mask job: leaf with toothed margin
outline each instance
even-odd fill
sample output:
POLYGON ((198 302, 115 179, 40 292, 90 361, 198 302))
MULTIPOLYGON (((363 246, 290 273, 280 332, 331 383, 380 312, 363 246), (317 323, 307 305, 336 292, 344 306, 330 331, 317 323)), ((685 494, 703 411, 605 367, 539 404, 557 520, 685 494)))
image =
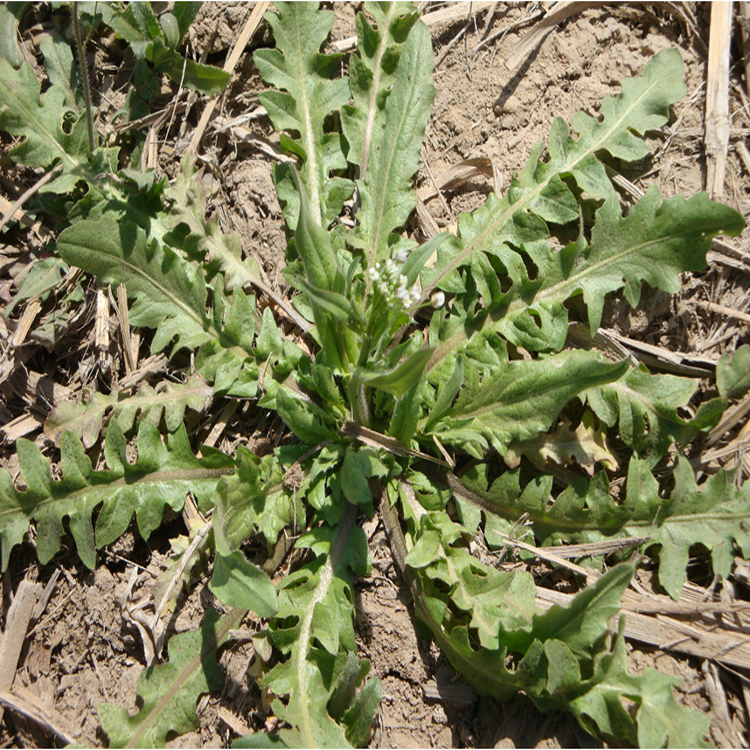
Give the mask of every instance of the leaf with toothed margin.
MULTIPOLYGON (((60 166, 60 174, 41 187, 41 192, 68 193, 81 181, 95 183, 105 164, 117 162, 117 149, 96 148, 92 154, 88 139, 86 117, 76 112, 76 101, 71 98, 70 83, 64 83, 61 77, 51 74, 54 81, 42 96, 40 83, 32 66, 24 61, 17 71, 6 59, 0 57, 0 127, 24 140, 9 151, 11 158, 18 163, 34 168, 50 168, 60 166)), ((44 47, 49 54, 49 44, 44 47)))
POLYGON ((180 511, 189 492, 202 501, 210 498, 219 480, 235 471, 234 459, 210 448, 203 448, 203 458, 196 458, 190 447, 185 428, 181 427, 164 442, 155 428, 145 421, 140 424, 137 438, 138 458, 134 464, 127 462, 126 442, 116 421, 110 424, 104 448, 108 469, 94 470, 80 440, 71 432, 65 433, 60 441, 62 478, 58 481, 52 479, 49 463, 32 441, 19 439, 17 449, 25 490, 16 489, 8 472, 0 468, 0 539, 3 571, 7 566, 10 549, 21 541, 32 522, 37 522, 37 555, 44 565, 59 551, 66 519, 81 559, 91 569, 95 567, 96 549, 111 543, 124 533, 135 513, 140 534, 145 540, 160 525, 165 505, 180 511), (95 526, 91 515, 98 508, 95 526))
POLYGON ((236 288, 228 302, 223 296, 221 278, 217 279, 213 287, 213 306, 209 315, 206 309, 208 294, 202 266, 185 258, 155 238, 150 239, 140 226, 106 217, 98 220, 83 220, 65 230, 58 239, 58 251, 66 261, 91 273, 105 283, 125 284, 129 298, 136 298, 129 314, 131 325, 156 328, 151 347, 152 352, 162 351, 173 342, 172 355, 183 348, 200 349, 196 357, 196 365, 206 379, 216 385, 216 389, 240 397, 253 397, 257 389, 257 367, 250 361, 255 327, 255 298, 236 288))
POLYGON ((400 57, 392 90, 385 103, 382 135, 378 134, 379 147, 370 149, 366 176, 357 183, 362 206, 358 216, 359 225, 355 233, 355 242, 366 250, 368 269, 388 257, 395 230, 403 226, 416 206, 416 195, 412 186, 412 178, 419 166, 420 151, 425 128, 435 91, 432 81, 433 56, 429 31, 421 21, 412 27, 400 57))
POLYGON ((198 728, 199 722, 196 713, 196 704, 200 695, 221 688, 224 676, 217 660, 217 650, 228 639, 230 631, 239 626, 245 612, 236 609, 221 619, 216 610, 207 611, 200 629, 174 635, 168 642, 169 661, 143 670, 138 680, 137 691, 140 700, 139 711, 132 716, 122 707, 105 702, 97 708, 101 724, 109 739, 109 746, 114 748, 135 747, 165 747, 171 733, 183 734, 198 728))
POLYGON ((168 383, 158 391, 146 383, 142 383, 135 395, 116 391, 110 394, 94 393, 86 403, 63 402, 56 406, 46 419, 44 427, 45 435, 58 445, 64 433, 70 431, 82 439, 84 446, 88 449, 97 442, 105 421, 116 420, 123 432, 128 432, 138 420, 145 420, 157 427, 163 417, 169 432, 174 432, 182 425, 185 411, 189 408, 198 412, 204 411, 213 396, 214 390, 200 375, 195 374, 185 383, 168 383))
POLYGON ((459 218, 459 236, 444 246, 433 271, 422 275, 425 289, 439 288, 459 268, 469 263, 475 252, 498 253, 507 242, 519 247, 519 239, 526 243, 548 239, 547 222, 565 224, 578 219, 578 199, 560 178, 571 176, 581 189, 602 200, 614 195, 614 188, 599 157, 603 151, 626 161, 640 160, 650 152, 641 135, 666 124, 669 114, 669 107, 683 95, 685 89, 682 79, 682 58, 677 50, 664 50, 651 60, 640 77, 622 81, 622 92, 618 97, 605 99, 598 120, 580 111, 573 118, 573 127, 579 137, 573 137, 564 121, 559 117, 553 124, 545 156, 543 146, 537 146, 532 151, 528 166, 513 181, 507 194, 501 198, 493 194, 480 209, 459 218))
MULTIPOLYGON (((316 3, 277 2, 275 6, 278 13, 266 13, 264 17, 273 30, 277 48, 256 50, 253 59, 265 81, 277 88, 260 94, 259 99, 267 111, 276 130, 294 133, 298 140, 295 152, 304 154, 301 178, 310 199, 312 215, 316 223, 326 227, 338 216, 344 202, 351 196, 354 186, 349 180, 332 175, 333 170, 344 170, 347 165, 342 149, 341 136, 324 130, 324 122, 330 111, 337 111, 348 102, 349 94, 348 79, 334 77, 339 74, 342 56, 321 54, 319 50, 325 41, 333 23, 333 12, 318 10, 316 3)), ((280 197, 285 204, 284 215, 291 229, 296 229, 299 211, 299 198, 296 186, 289 178, 289 165, 282 164, 273 171, 280 197)))
POLYGON ((486 446, 490 444, 503 455, 511 442, 530 439, 547 430, 558 416, 568 401, 590 388, 617 380, 628 370, 628 360, 616 364, 592 353, 572 351, 533 361, 508 361, 480 380, 476 370, 469 369, 467 383, 457 402, 434 427, 434 431, 441 441, 460 444, 472 435, 476 441, 486 446))

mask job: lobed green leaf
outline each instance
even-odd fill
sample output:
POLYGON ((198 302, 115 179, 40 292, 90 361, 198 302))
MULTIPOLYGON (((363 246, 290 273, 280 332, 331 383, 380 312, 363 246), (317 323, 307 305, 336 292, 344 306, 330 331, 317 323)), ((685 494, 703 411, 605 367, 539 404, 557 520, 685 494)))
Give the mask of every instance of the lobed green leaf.
POLYGON ((196 703, 201 694, 219 689, 224 681, 217 659, 217 649, 228 639, 229 631, 239 625, 243 612, 238 609, 221 619, 215 610, 208 610, 200 630, 173 635, 168 644, 169 663, 152 666, 142 672, 139 678, 137 690, 141 703, 138 713, 133 717, 123 708, 106 702, 99 706, 98 713, 103 728, 109 738, 110 747, 120 748, 131 747, 165 747, 170 733, 184 734, 197 728, 196 703))
POLYGON ((455 403, 433 429, 442 441, 459 444, 471 434, 480 445, 492 444, 502 455, 511 442, 527 440, 548 429, 570 399, 597 385, 615 381, 627 371, 628 362, 613 363, 591 353, 572 351, 533 361, 508 361, 480 380, 475 370, 470 370, 466 386, 455 403))
POLYGON ((154 427, 144 420, 138 430, 138 459, 133 465, 127 461, 125 440, 117 422, 110 423, 105 445, 108 470, 94 470, 79 439, 70 432, 64 434, 60 443, 62 479, 52 480, 49 464, 34 443, 21 439, 17 445, 21 474, 26 484, 26 491, 16 490, 9 474, 0 469, 0 539, 3 571, 7 566, 11 548, 20 542, 33 520, 37 527, 37 555, 44 565, 59 551, 66 518, 81 560, 92 570, 95 564, 96 548, 112 543, 124 532, 135 514, 140 534, 145 540, 160 525, 164 506, 180 511, 189 491, 203 502, 210 497, 222 476, 234 473, 234 460, 209 448, 202 459, 195 458, 183 426, 171 435, 165 444, 154 427), (94 528, 91 514, 100 507, 94 528))
POLYGON ((136 394, 115 391, 108 395, 95 392, 85 403, 66 401, 56 406, 49 414, 44 425, 44 434, 58 446, 64 432, 72 432, 83 441, 84 447, 88 449, 97 442, 105 419, 117 421, 124 434, 132 429, 137 419, 149 422, 158 428, 162 417, 169 432, 175 432, 182 424, 185 413, 188 408, 198 412, 204 412, 212 398, 214 390, 198 373, 184 383, 167 383, 157 391, 147 383, 142 383, 136 394))
POLYGON ((92 155, 86 132, 85 117, 78 116, 76 100, 70 98, 70 83, 62 83, 62 70, 58 81, 49 87, 42 98, 40 83, 32 66, 24 62, 17 71, 6 59, 0 57, 0 127, 24 140, 10 151, 10 156, 17 162, 33 168, 51 169, 55 165, 61 166, 61 173, 41 188, 41 192, 67 193, 73 190, 78 182, 96 183, 100 165, 116 159, 116 151, 99 148, 92 155), (75 119, 67 130, 63 127, 69 114, 75 119))
MULTIPOLYGON (((279 90, 261 93, 260 99, 277 131, 288 131, 298 134, 300 147, 305 156, 300 175, 310 200, 313 221, 325 227, 337 218, 345 200, 350 196, 353 189, 351 182, 331 175, 332 170, 345 170, 346 162, 338 135, 327 133, 323 122, 330 111, 338 111, 349 99, 348 80, 333 77, 339 73, 341 55, 323 55, 319 51, 327 37, 333 22, 333 12, 319 11, 315 3, 279 3, 275 5, 277 14, 268 12, 265 16, 274 33, 276 49, 260 49, 255 52, 254 60, 265 81, 279 90)), ((295 186, 287 184, 288 166, 275 171, 276 185, 286 205, 284 212, 290 228, 296 230, 299 206, 295 186)))
POLYGON ((412 188, 412 177, 418 169, 421 145, 435 89, 432 83, 432 50, 429 31, 420 21, 411 29, 399 60, 393 88, 385 103, 382 135, 378 133, 377 146, 369 146, 366 175, 358 183, 361 210, 358 215, 357 242, 365 249, 368 268, 388 258, 392 232, 403 226, 416 205, 416 195, 412 188))

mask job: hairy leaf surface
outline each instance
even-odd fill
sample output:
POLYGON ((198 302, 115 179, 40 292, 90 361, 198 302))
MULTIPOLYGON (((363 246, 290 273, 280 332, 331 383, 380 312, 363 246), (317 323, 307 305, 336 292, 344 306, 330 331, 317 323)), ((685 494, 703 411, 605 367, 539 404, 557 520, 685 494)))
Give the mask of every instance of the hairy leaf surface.
POLYGON ((141 704, 137 715, 131 716, 124 708, 105 702, 98 709, 101 723, 109 738, 110 746, 118 748, 133 747, 146 748, 165 747, 169 733, 183 734, 197 728, 196 702, 203 693, 219 689, 224 681, 217 659, 217 650, 227 638, 230 630, 238 626, 245 612, 235 610, 221 620, 216 610, 208 610, 200 630, 178 634, 171 638, 168 645, 169 663, 152 666, 143 671, 139 677, 137 691, 141 704))
POLYGON ((95 567, 96 548, 113 542, 124 532, 135 513, 140 533, 145 540, 160 525, 165 505, 177 510, 182 509, 187 493, 191 492, 204 501, 211 496, 220 478, 234 472, 234 460, 209 448, 200 460, 192 453, 184 427, 178 430, 164 443, 155 428, 147 422, 142 422, 138 434, 138 460, 132 465, 126 458, 126 442, 117 423, 111 422, 105 443, 108 470, 94 470, 79 439, 71 433, 65 433, 61 440, 61 463, 62 477, 58 482, 52 479, 49 464, 34 443, 21 438, 17 446, 22 476, 26 484, 26 491, 17 490, 8 472, 0 469, 0 543, 2 547, 2 569, 6 569, 11 548, 21 542, 32 521, 37 523, 37 555, 44 565, 59 551, 65 518, 81 558, 90 569, 95 567), (91 513, 100 506, 94 529, 91 513))
POLYGON ((742 398, 750 389, 750 346, 746 345, 739 348, 731 355, 726 354, 722 356, 717 364, 716 371, 717 386, 721 395, 728 398, 742 398))
MULTIPOLYGON (((347 78, 334 78, 340 71, 341 55, 323 55, 318 51, 326 39, 333 22, 333 11, 319 11, 314 3, 280 3, 275 4, 278 14, 268 13, 264 16, 273 30, 277 48, 256 50, 254 60, 265 81, 278 89, 261 93, 260 99, 277 131, 290 131, 300 135, 294 151, 303 155, 302 180, 310 199, 313 220, 326 227, 338 216, 344 201, 351 195, 353 186, 349 180, 331 176, 331 171, 346 169, 346 162, 338 134, 325 132, 324 119, 333 110, 339 110, 349 99, 347 78)), ((299 207, 298 198, 294 198, 294 185, 284 181, 289 173, 283 168, 276 171, 277 186, 282 199, 286 201, 285 216, 290 227, 296 229, 299 207)))
POLYGON ((255 314, 252 300, 240 290, 235 290, 228 312, 219 284, 214 286, 214 305, 210 316, 206 312, 207 290, 201 266, 189 261, 155 239, 150 240, 141 226, 117 222, 109 218, 97 220, 84 220, 70 227, 59 236, 58 249, 63 258, 95 275, 105 283, 125 284, 129 297, 136 297, 130 313, 130 324, 157 329, 151 346, 152 352, 162 351, 174 340, 173 353, 183 348, 193 349, 203 347, 197 358, 197 363, 203 374, 216 388, 240 396, 251 397, 255 395, 257 372, 254 363, 244 363, 252 354, 252 341, 255 329, 255 314))
POLYGON ((86 403, 66 401, 56 406, 48 416, 44 426, 45 435, 58 445, 64 433, 70 431, 80 438, 87 449, 94 445, 98 439, 105 419, 117 421, 124 434, 132 429, 137 419, 148 421, 157 428, 163 416, 168 432, 174 432, 182 425, 185 412, 188 408, 200 412, 204 410, 212 398, 214 390, 201 376, 196 374, 185 383, 167 383, 157 390, 143 382, 136 393, 114 392, 108 395, 96 392, 86 403))
POLYGON ((157 328, 151 350, 158 353, 176 338, 176 348, 196 348, 211 339, 206 311, 206 285, 196 264, 185 261, 173 251, 148 238, 139 226, 120 224, 106 217, 97 221, 84 220, 63 231, 58 241, 58 251, 65 260, 84 269, 105 283, 125 284, 129 295, 136 297, 136 302, 130 312, 130 321, 133 325, 157 328))
POLYGON ((289 658, 274 667, 261 681, 278 696, 290 696, 286 706, 277 699, 273 705, 274 713, 291 726, 279 732, 279 737, 287 746, 304 747, 328 746, 345 747, 353 740, 360 742, 369 739, 370 727, 376 705, 372 697, 379 697, 379 682, 372 679, 356 697, 356 688, 362 681, 370 665, 351 660, 356 647, 354 636, 351 584, 348 573, 349 568, 359 575, 366 575, 369 569, 366 537, 360 528, 353 524, 355 512, 352 505, 336 528, 318 527, 300 539, 296 546, 311 548, 318 558, 285 578, 279 589, 279 614, 269 628, 269 638, 289 658))
POLYGON ((619 633, 611 650, 597 654, 594 660, 593 675, 587 682, 591 688, 569 702, 569 707, 585 727, 596 728, 605 738, 617 738, 618 745, 625 741, 637 747, 701 748, 713 746, 703 738, 709 733, 709 718, 704 714, 684 707, 676 700, 672 687, 677 681, 648 667, 641 675, 635 676, 628 671, 625 638, 619 633), (636 703, 635 717, 623 706, 623 696, 636 703))
POLYGON ((258 283, 260 276, 257 264, 252 258, 244 258, 237 233, 225 234, 219 224, 218 215, 206 220, 208 191, 203 181, 201 172, 196 172, 194 164, 186 158, 182 164, 182 169, 175 181, 165 192, 165 197, 172 201, 169 211, 163 222, 166 229, 188 232, 184 242, 186 252, 191 256, 208 262, 208 275, 212 276, 216 269, 223 272, 227 291, 249 283, 258 283))
MULTIPOLYGON (((581 293, 587 306, 592 335, 598 329, 605 297, 610 292, 623 289, 628 302, 635 307, 639 302, 642 282, 667 292, 676 292, 680 285, 680 272, 704 269, 708 249, 716 234, 736 235, 745 226, 742 217, 731 208, 709 201, 704 193, 687 200, 678 195, 662 202, 657 187, 652 187, 624 218, 617 197, 611 196, 597 212, 589 244, 582 239, 556 252, 544 241, 524 242, 524 236, 533 222, 526 213, 514 215, 513 226, 515 237, 506 234, 504 241, 513 244, 515 239, 536 269, 535 277, 530 279, 521 254, 507 246, 482 248, 502 261, 512 285, 507 292, 501 291, 494 276, 495 272, 479 254, 471 257, 475 279, 490 279, 483 284, 475 281, 488 307, 464 326, 456 328, 435 352, 432 362, 437 363, 451 352, 466 345, 473 335, 498 333, 513 343, 534 350, 560 349, 565 341, 568 320, 564 302, 581 293)), ((447 285, 447 291, 462 292, 463 284, 457 287, 447 285)), ((440 249, 438 258, 449 250, 440 249)))
POLYGON ((682 60, 677 50, 666 50, 655 57, 646 67, 641 77, 622 81, 622 94, 615 98, 607 98, 601 107, 601 117, 597 120, 582 112, 573 117, 573 126, 579 135, 574 139, 562 119, 555 120, 548 144, 548 159, 542 160, 542 146, 534 149, 527 167, 502 199, 492 196, 483 207, 459 220, 460 236, 444 247, 434 270, 424 279, 426 290, 441 286, 455 269, 469 262, 475 251, 498 252, 507 241, 517 245, 548 238, 547 221, 562 224, 578 219, 577 199, 560 179, 560 175, 573 177, 579 186, 594 196, 605 199, 613 195, 613 187, 597 154, 603 150, 625 161, 641 160, 649 152, 646 143, 639 135, 663 125, 667 120, 670 106, 683 95, 682 60))
POLYGON ((618 505, 609 494, 609 481, 602 471, 589 480, 578 479, 560 493, 550 505, 552 476, 542 476, 521 490, 518 472, 507 472, 487 489, 485 469, 471 469, 460 482, 452 479, 451 486, 459 500, 507 520, 506 531, 526 513, 536 537, 546 545, 603 541, 614 536, 646 539, 642 549, 652 548, 659 553, 659 581, 670 596, 678 599, 685 580, 691 547, 700 544, 710 551, 715 573, 724 576, 730 575, 735 545, 746 555, 750 552, 750 537, 742 521, 750 511, 750 481, 738 489, 733 486, 730 475, 723 472, 712 477, 699 487, 696 483, 693 471, 686 459, 680 459, 674 473, 675 487, 667 498, 660 497, 659 484, 651 472, 649 462, 633 457, 629 465, 626 497, 618 505))
POLYGON ((393 88, 385 103, 383 129, 376 148, 371 147, 368 155, 366 177, 358 182, 361 209, 358 215, 359 227, 357 231, 358 242, 366 249, 368 268, 387 258, 390 234, 405 223, 416 204, 416 196, 411 184, 411 180, 419 165, 420 150, 431 103, 435 92, 431 77, 433 64, 430 33, 420 21, 411 30, 400 58, 393 88))
POLYGON ((496 368, 494 373, 479 380, 477 375, 471 375, 457 402, 434 429, 441 439, 455 444, 468 438, 480 445, 492 444, 502 455, 511 442, 527 440, 548 429, 570 399, 591 387, 616 380, 627 370, 628 362, 614 363, 585 352, 565 352, 547 359, 508 362, 496 368))
POLYGON ((353 104, 341 108, 342 130, 348 142, 347 161, 359 166, 359 177, 363 180, 367 174, 370 160, 381 144, 381 135, 386 126, 385 106, 395 80, 399 60, 406 39, 418 16, 410 2, 367 2, 364 9, 375 18, 376 26, 372 26, 363 12, 357 15, 356 22, 359 56, 353 55, 349 58, 349 78, 353 104))
POLYGON ((624 443, 655 464, 673 442, 684 446, 699 430, 694 423, 679 416, 677 409, 686 406, 696 390, 696 383, 691 379, 667 375, 650 375, 644 367, 632 368, 622 379, 590 389, 583 395, 596 415, 608 426, 619 425, 620 436, 624 443))
POLYGON ((673 681, 652 670, 638 676, 630 674, 626 667, 624 639, 618 634, 611 649, 603 639, 609 619, 619 611, 620 599, 633 574, 633 564, 620 564, 576 596, 566 607, 555 606, 543 613, 535 609, 533 583, 520 574, 503 573, 478 561, 445 533, 452 522, 443 513, 426 516, 418 541, 407 557, 407 563, 419 572, 426 606, 418 610, 448 658, 482 695, 492 695, 503 700, 522 689, 542 710, 568 706, 594 736, 623 738, 642 746, 706 746, 702 738, 708 728, 705 718, 678 705, 673 693, 673 681), (622 707, 622 695, 635 702, 638 709, 634 716, 622 707), (517 655, 517 668, 510 669, 506 666, 509 653, 517 655))
MULTIPOLYGON (((11 150, 10 155, 15 161, 33 168, 50 168, 54 165, 60 165, 62 173, 40 189, 44 192, 65 193, 71 191, 80 179, 94 183, 101 166, 107 163, 107 150, 98 148, 94 155, 96 163, 93 167, 90 162, 92 155, 87 137, 85 117, 78 117, 75 101, 69 99, 69 89, 58 81, 48 88, 42 97, 40 84, 33 68, 25 61, 17 71, 4 59, 0 57, 0 128, 24 138, 23 142, 11 150), (68 133, 62 128, 68 113, 76 119, 68 133)), ((117 160, 113 152, 109 157, 117 160)))

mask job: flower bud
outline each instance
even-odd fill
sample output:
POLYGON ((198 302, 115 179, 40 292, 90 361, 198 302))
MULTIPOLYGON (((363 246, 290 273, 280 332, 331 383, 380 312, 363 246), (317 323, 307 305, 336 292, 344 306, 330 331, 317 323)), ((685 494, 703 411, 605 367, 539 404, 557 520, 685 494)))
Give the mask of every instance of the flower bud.
POLYGON ((407 260, 409 255, 409 251, 405 248, 400 248, 394 257, 397 264, 403 265, 407 260))
POLYGON ((434 308, 439 309, 444 305, 445 301, 445 294, 441 291, 437 291, 432 295, 431 300, 431 304, 434 308))

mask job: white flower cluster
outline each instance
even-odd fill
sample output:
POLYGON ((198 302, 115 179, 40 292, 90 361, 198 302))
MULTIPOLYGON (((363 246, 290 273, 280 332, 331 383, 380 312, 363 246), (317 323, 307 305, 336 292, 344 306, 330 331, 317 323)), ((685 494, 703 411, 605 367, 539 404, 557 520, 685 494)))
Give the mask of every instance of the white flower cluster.
POLYGON ((375 287, 384 297, 389 307, 393 308, 397 304, 404 308, 408 308, 417 304, 421 297, 421 288, 417 282, 411 288, 407 288, 408 281, 406 276, 401 273, 402 267, 408 256, 408 251, 400 249, 393 259, 388 259, 384 264, 378 263, 368 270, 368 274, 375 287))

